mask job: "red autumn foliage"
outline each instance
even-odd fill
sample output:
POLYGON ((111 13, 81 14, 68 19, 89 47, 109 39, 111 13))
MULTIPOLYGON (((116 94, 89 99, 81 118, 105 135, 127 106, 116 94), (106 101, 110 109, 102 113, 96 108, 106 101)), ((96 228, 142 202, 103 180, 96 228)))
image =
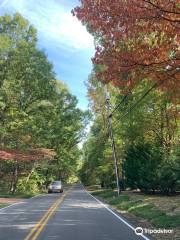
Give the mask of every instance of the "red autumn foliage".
POLYGON ((0 150, 0 160, 15 160, 25 162, 32 161, 36 161, 41 160, 45 158, 53 158, 55 156, 55 152, 51 149, 34 149, 27 153, 21 151, 15 150, 0 150))
POLYGON ((98 74, 98 78, 105 83, 111 82, 125 90, 130 89, 135 85, 144 77, 157 82, 162 90, 167 92, 176 101, 179 97, 180 80, 179 55, 179 39, 180 19, 179 0, 173 0, 171 1, 163 0, 97 0, 81 0, 81 6, 76 8, 72 11, 83 24, 87 25, 88 29, 97 36, 96 49, 95 56, 92 63, 103 66, 102 70, 98 74))

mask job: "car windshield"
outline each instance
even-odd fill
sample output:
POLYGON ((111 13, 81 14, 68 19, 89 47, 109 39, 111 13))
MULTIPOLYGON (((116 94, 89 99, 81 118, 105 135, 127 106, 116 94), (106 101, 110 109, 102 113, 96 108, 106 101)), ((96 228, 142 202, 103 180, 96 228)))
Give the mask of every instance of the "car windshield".
POLYGON ((61 181, 56 181, 51 184, 53 185, 61 185, 61 181))

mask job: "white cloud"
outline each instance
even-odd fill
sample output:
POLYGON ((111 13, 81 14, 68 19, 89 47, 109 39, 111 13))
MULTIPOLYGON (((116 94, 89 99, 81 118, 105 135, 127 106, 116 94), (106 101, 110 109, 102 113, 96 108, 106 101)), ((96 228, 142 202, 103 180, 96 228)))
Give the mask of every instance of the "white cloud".
POLYGON ((64 12, 60 12, 62 13, 57 13, 52 19, 51 23, 48 28, 48 31, 55 36, 60 38, 62 42, 67 43, 74 47, 75 48, 80 49, 78 48, 86 49, 90 47, 93 47, 93 39, 91 35, 88 34, 84 26, 81 25, 81 24, 75 17, 71 16, 71 14, 64 12))
POLYGON ((5 6, 7 4, 8 0, 0 0, 0 6, 1 8, 5 6))
POLYGON ((51 0, 5 0, 2 2, 3 6, 10 7, 14 10, 19 12, 25 17, 33 24, 34 24, 38 31, 41 36, 42 34, 46 41, 49 40, 50 42, 54 41, 54 43, 60 46, 64 46, 76 50, 83 50, 91 48, 92 49, 94 48, 93 37, 87 32, 85 27, 78 21, 76 17, 73 17, 70 11, 63 8, 61 5, 60 0, 58 4, 57 1, 51 0))

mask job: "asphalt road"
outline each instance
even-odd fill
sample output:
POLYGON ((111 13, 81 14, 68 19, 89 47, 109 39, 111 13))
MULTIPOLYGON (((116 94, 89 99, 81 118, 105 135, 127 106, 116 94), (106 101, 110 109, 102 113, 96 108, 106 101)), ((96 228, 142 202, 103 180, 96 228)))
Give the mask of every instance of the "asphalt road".
POLYGON ((1 210, 0 213, 0 240, 61 240, 59 239, 66 240, 142 240, 148 238, 141 236, 137 236, 131 226, 115 213, 99 202, 84 190, 84 189, 81 185, 77 185, 70 189, 66 189, 63 194, 47 194, 39 196, 1 210))

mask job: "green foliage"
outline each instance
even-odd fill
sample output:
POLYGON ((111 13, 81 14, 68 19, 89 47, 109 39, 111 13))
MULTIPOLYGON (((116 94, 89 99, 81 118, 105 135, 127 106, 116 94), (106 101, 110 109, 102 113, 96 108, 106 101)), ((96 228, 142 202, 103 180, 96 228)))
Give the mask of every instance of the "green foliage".
POLYGON ((174 159, 172 155, 171 157, 170 155, 170 160, 162 163, 159 169, 160 169, 158 173, 159 175, 159 183, 161 191, 167 194, 170 192, 173 193, 180 189, 180 163, 179 158, 176 157, 178 156, 173 156, 175 157, 174 159))
POLYGON ((154 149, 152 145, 146 144, 140 144, 131 146, 126 150, 125 155, 125 173, 127 181, 127 185, 131 187, 132 188, 138 188, 145 191, 150 190, 154 190, 158 188, 159 187, 158 178, 157 172, 162 160, 160 152, 158 152, 158 149, 154 149))
POLYGON ((30 193, 34 194, 39 192, 40 188, 38 187, 40 186, 44 183, 45 179, 45 177, 41 175, 40 175, 35 171, 34 171, 31 176, 29 180, 27 180, 27 177, 22 177, 18 182, 17 188, 17 192, 26 193, 30 193))
POLYGON ((169 156, 169 161, 165 160, 162 154, 162 150, 153 146, 149 144, 139 144, 131 146, 126 150, 125 155, 125 173, 127 181, 127 186, 134 188, 138 188, 144 191, 156 190, 160 190, 165 193, 174 192, 179 189, 179 182, 180 180, 179 175, 179 171, 180 167, 179 162, 175 156, 174 161, 171 160, 173 156, 169 156))
POLYGON ((105 131, 102 127, 101 118, 97 118, 95 123, 94 124, 91 129, 91 132, 87 141, 84 145, 83 148, 84 155, 83 158, 83 164, 82 168, 80 172, 80 176, 83 182, 84 183, 88 185, 97 184, 101 184, 101 186, 105 188, 110 187, 114 188, 114 178, 113 163, 111 160, 111 147, 105 136, 105 131))
MULTIPOLYGON (((138 188, 143 191, 151 191, 155 192, 160 191, 167 194, 180 190, 180 179, 179 150, 178 130, 179 122, 175 107, 169 100, 168 95, 163 94, 155 89, 152 91, 141 101, 137 105, 134 109, 131 108, 152 85, 148 83, 147 79, 143 79, 139 83, 128 96, 125 101, 123 96, 116 87, 109 85, 107 87, 111 97, 111 102, 112 108, 122 102, 120 106, 113 112, 112 119, 112 123, 114 135, 119 166, 119 172, 122 184, 127 188, 138 188)), ((92 107, 94 111, 94 119, 89 136, 84 146, 84 158, 81 176, 82 181, 87 184, 100 184, 105 187, 116 187, 116 181, 114 171, 114 161, 112 156, 111 143, 108 137, 108 127, 107 120, 108 114, 105 105, 105 88, 93 74, 92 74, 88 82, 88 89, 92 107)), ((126 76, 123 77, 125 82, 126 76)))
POLYGON ((16 189, 21 192, 37 192, 44 183, 47 185, 50 181, 61 178, 66 182, 70 177, 75 175, 80 156, 80 152, 77 145, 81 140, 83 136, 83 129, 87 123, 88 113, 84 112, 77 108, 77 98, 71 94, 66 86, 61 81, 57 80, 51 63, 49 62, 45 53, 37 48, 37 36, 36 29, 25 19, 18 13, 13 16, 7 15, 0 17, 0 120, 0 148, 13 150, 28 151, 41 148, 49 149, 53 149, 56 155, 53 159, 49 159, 35 163, 17 163, 13 161, 9 163, 5 161, 1 163, 0 167, 2 183, 7 181, 6 189, 16 189))

